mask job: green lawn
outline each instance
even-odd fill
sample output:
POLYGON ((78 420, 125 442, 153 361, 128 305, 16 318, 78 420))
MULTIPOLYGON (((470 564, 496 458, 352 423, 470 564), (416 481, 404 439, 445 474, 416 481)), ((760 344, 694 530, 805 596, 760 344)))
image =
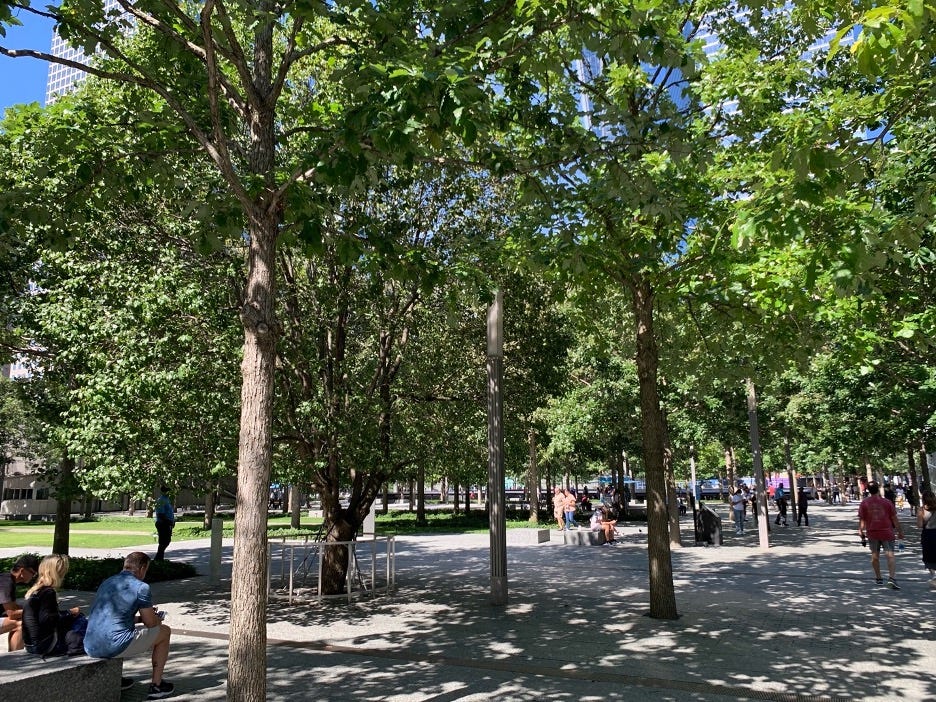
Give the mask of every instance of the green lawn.
MULTIPOLYGON (((115 548, 139 545, 155 544, 155 530, 152 519, 114 515, 100 517, 88 522, 76 521, 71 523, 70 546, 78 548, 115 548)), ((426 512, 426 524, 417 525, 415 513, 395 511, 377 517, 377 532, 381 535, 428 534, 437 533, 486 533, 490 527, 484 511, 474 511, 467 516, 431 510, 426 512)), ((53 524, 49 522, 0 521, 0 547, 14 548, 33 547, 41 550, 51 548, 53 539, 53 524)), ((304 517, 300 522, 300 530, 290 528, 290 517, 277 515, 268 519, 269 535, 275 537, 316 536, 322 519, 304 517)), ((210 530, 203 529, 201 517, 179 519, 173 534, 173 542, 210 537, 210 530)), ((224 536, 231 537, 234 531, 234 519, 225 514, 223 524, 224 536)), ((523 528, 531 526, 525 519, 507 521, 507 528, 523 528)), ((551 528, 552 523, 541 520, 540 528, 551 528)))
MULTIPOLYGON (((81 548, 115 548, 156 543, 155 528, 151 518, 116 516, 101 516, 91 521, 73 521, 70 526, 70 546, 81 548)), ((48 549, 52 547, 54 525, 50 522, 22 521, 0 521, 0 548, 19 548, 32 546, 38 549, 48 549)), ((322 519, 303 519, 299 531, 289 528, 289 517, 275 517, 270 520, 270 536, 315 535, 322 519)), ((210 530, 203 529, 201 518, 179 520, 173 534, 173 542, 210 537, 210 530)), ((233 536, 234 522, 229 516, 223 523, 224 536, 233 536)))
MULTIPOLYGON (((70 547, 85 548, 116 548, 137 545, 155 544, 155 540, 151 537, 142 535, 135 536, 128 534, 93 534, 71 531, 69 542, 70 547)), ((34 529, 15 531, 0 527, 0 548, 15 548, 32 547, 42 550, 51 549, 53 541, 53 534, 51 530, 46 532, 34 529)))

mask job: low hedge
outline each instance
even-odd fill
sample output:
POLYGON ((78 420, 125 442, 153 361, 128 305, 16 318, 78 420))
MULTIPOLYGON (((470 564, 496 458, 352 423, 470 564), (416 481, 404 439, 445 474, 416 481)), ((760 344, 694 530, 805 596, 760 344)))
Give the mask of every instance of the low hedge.
MULTIPOLYGON (((100 584, 107 578, 121 571, 123 567, 123 558, 92 558, 70 557, 70 565, 62 589, 75 590, 96 591, 100 584)), ((188 563, 163 560, 151 562, 147 572, 146 581, 150 583, 181 579, 196 576, 197 572, 194 566, 188 563)), ((9 572, 19 556, 0 559, 0 572, 9 572)))

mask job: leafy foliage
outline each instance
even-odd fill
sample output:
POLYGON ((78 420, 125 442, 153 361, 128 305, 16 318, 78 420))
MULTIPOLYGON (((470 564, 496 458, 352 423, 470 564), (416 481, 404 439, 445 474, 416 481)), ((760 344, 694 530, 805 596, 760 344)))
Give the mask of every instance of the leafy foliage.
MULTIPOLYGON (((109 577, 123 570, 123 558, 89 558, 71 557, 69 561, 69 568, 62 589, 71 590, 96 591, 102 582, 109 577)), ((146 582, 153 583, 194 577, 198 574, 195 568, 189 563, 164 560, 162 561, 151 561, 147 573, 146 582)), ((0 558, 0 571, 8 572, 18 557, 0 558)))

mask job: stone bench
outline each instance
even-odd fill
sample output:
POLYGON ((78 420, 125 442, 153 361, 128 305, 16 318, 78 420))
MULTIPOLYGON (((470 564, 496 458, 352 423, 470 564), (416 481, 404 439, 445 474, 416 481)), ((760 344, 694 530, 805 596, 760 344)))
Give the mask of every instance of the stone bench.
POLYGON ((506 540, 508 544, 523 545, 544 543, 550 541, 550 530, 547 528, 543 529, 535 528, 521 528, 517 529, 508 529, 506 532, 506 540))
POLYGON ((587 545, 598 546, 603 545, 606 541, 604 531, 593 531, 589 529, 576 529, 574 530, 567 530, 562 532, 563 538, 563 543, 567 545, 576 545, 580 546, 587 545))
POLYGON ((53 656, 43 660, 42 656, 27 653, 23 650, 9 653, 0 653, 0 700, 27 700, 31 699, 64 700, 71 702, 119 702, 121 693, 122 659, 97 659, 84 656, 53 656))

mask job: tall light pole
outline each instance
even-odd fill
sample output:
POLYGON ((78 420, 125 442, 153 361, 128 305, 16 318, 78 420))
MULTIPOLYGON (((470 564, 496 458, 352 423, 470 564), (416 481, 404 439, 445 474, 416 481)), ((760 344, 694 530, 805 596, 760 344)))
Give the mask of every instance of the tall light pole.
POLYGON ((498 290, 488 310, 487 322, 487 393, 488 437, 488 497, 490 528, 491 590, 491 604, 496 605, 506 605, 508 592, 507 575, 504 460, 503 453, 503 400, 502 396, 503 374, 503 292, 498 290))

